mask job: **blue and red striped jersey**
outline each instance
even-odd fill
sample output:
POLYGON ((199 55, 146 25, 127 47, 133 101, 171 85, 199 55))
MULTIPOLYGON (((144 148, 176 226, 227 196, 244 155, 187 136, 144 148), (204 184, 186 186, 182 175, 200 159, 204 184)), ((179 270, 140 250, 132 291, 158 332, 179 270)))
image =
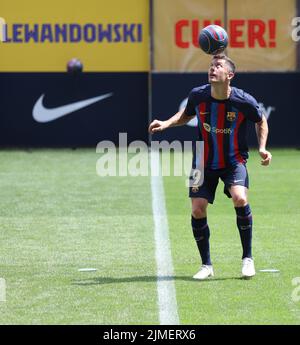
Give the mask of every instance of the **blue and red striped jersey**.
POLYGON ((261 122, 263 114, 256 100, 251 95, 240 89, 232 86, 230 97, 225 100, 217 100, 211 97, 211 85, 207 84, 193 89, 189 95, 187 105, 185 109, 185 114, 189 116, 197 115, 199 132, 199 141, 204 141, 204 167, 212 169, 219 169, 240 163, 246 163, 248 156, 247 134, 248 120, 254 122, 261 122))

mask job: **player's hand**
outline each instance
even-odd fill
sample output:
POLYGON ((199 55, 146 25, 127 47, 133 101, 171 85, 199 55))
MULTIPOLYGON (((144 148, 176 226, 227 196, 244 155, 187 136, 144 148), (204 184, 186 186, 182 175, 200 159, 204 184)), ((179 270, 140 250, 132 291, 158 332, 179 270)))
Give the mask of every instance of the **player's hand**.
POLYGON ((259 153, 261 157, 262 158, 261 163, 263 166, 268 166, 271 162, 272 156, 270 152, 266 150, 259 150, 259 153))
POLYGON ((166 123, 165 125, 165 121, 154 120, 149 126, 148 130, 151 134, 162 131, 167 128, 166 123))

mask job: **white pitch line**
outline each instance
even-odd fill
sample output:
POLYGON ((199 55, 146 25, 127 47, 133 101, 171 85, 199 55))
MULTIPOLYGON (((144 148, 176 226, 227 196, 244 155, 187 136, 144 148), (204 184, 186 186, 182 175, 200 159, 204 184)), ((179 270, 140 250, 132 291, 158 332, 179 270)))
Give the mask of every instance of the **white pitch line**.
POLYGON ((6 280, 4 278, 0 278, 0 302, 5 302, 6 300, 6 280))
POLYGON ((160 173, 160 156, 158 151, 151 151, 151 179, 152 201, 152 206, 154 222, 155 248, 157 271, 157 287, 158 295, 159 315, 160 325, 180 325, 177 309, 177 305, 175 285, 173 279, 174 274, 171 254, 168 225, 162 177, 160 173))

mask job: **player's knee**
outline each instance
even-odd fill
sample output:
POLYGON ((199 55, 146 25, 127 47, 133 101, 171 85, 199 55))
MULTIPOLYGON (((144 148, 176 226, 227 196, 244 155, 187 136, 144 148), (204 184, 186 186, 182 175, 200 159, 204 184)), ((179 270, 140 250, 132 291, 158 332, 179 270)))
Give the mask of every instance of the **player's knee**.
POLYGON ((234 195, 233 198, 233 202, 235 207, 243 207, 247 205, 248 204, 247 197, 244 195, 234 195))
POLYGON ((205 218, 207 216, 206 211, 206 207, 207 209, 206 205, 196 205, 198 206, 193 206, 192 209, 192 216, 197 219, 201 218, 205 218))

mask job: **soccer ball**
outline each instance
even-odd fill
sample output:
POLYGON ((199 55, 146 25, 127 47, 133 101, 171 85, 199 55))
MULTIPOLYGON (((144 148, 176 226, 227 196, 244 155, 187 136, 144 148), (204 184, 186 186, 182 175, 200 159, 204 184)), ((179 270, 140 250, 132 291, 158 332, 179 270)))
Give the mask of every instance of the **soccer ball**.
POLYGON ((209 25, 204 28, 200 31, 199 38, 199 45, 202 50, 206 53, 208 54, 215 55, 220 53, 224 51, 228 44, 228 36, 226 31, 221 27, 217 25, 209 25))
POLYGON ((73 73, 73 74, 82 72, 83 70, 83 66, 82 62, 78 59, 76 58, 72 58, 67 64, 67 70, 69 73, 73 73))

